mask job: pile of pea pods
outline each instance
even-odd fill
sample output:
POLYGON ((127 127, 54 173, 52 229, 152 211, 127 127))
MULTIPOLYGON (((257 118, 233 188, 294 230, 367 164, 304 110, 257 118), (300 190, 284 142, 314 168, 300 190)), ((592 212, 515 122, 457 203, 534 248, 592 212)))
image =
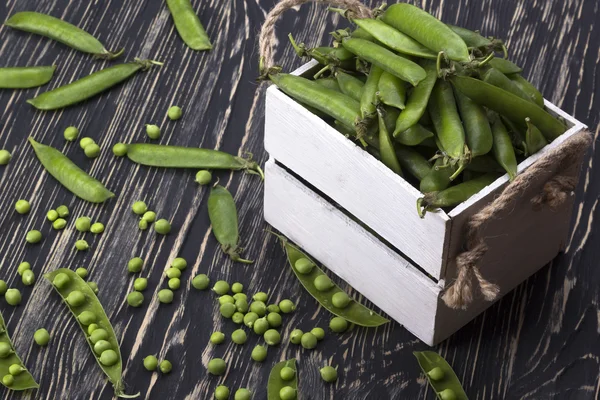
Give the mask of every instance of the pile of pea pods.
POLYGON ((501 40, 484 37, 478 32, 445 24, 422 9, 406 3, 398 3, 388 7, 382 6, 373 12, 373 18, 358 18, 349 10, 331 9, 347 18, 356 27, 333 32, 333 46, 309 48, 289 37, 297 55, 317 60, 319 67, 313 79, 282 73, 279 67, 262 72, 285 93, 328 122, 337 130, 363 147, 392 170, 414 184, 424 195, 418 202, 419 214, 423 217, 427 210, 452 207, 466 200, 505 173, 511 181, 516 177, 518 162, 540 150, 567 130, 566 124, 547 112, 541 93, 521 75, 522 69, 508 59, 508 51, 501 40))

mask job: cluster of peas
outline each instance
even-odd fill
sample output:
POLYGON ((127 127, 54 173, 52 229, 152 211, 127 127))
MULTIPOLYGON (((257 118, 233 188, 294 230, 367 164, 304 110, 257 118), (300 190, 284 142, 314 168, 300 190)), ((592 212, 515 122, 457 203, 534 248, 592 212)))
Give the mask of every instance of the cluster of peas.
POLYGON ((160 219, 156 220, 157 216, 155 212, 147 209, 149 208, 146 203, 142 201, 136 201, 132 206, 132 210, 135 214, 140 216, 140 220, 138 226, 140 230, 146 230, 154 222, 154 229, 156 233, 164 235, 171 233, 171 225, 169 221, 165 219, 160 219))

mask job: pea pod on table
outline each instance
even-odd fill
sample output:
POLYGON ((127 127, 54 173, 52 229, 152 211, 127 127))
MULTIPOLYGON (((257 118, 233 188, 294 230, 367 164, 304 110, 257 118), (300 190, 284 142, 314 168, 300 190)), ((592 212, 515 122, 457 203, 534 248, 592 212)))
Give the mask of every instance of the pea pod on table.
POLYGON ((417 360, 431 387, 435 392, 438 399, 443 400, 469 400, 460 381, 451 367, 438 353, 431 351, 424 351, 422 352, 412 352, 417 360))
POLYGON ((189 47, 194 50, 208 50, 212 49, 212 45, 208 36, 196 13, 195 13, 189 0, 166 0, 167 5, 171 14, 177 30, 180 36, 186 44, 189 47))
POLYGON ((113 59, 119 57, 124 51, 124 49, 114 52, 108 51, 100 41, 87 32, 63 20, 45 14, 29 11, 19 12, 11 16, 4 24, 12 28, 44 36, 64 44, 81 52, 92 54, 98 58, 109 59, 113 59))
POLYGON ((51 66, 13 67, 0 68, 0 89, 26 89, 41 86, 49 82, 52 78, 56 69, 56 65, 51 66))
POLYGON ((290 359, 290 360, 279 362, 272 368, 268 378, 267 389, 267 400, 281 400, 280 393, 284 388, 288 387, 297 392, 298 388, 298 381, 296 365, 296 359, 290 359), (294 372, 294 376, 289 380, 285 380, 281 378, 281 370, 286 367, 291 368, 294 372))
POLYGON ((0 313, 0 382, 10 390, 19 391, 38 388, 39 386, 31 374, 26 368, 24 364, 18 356, 13 345, 7 330, 6 324, 2 315, 0 313), (12 375, 9 370, 12 365, 18 366, 20 371, 17 375, 12 375), (1 378, 8 376, 12 377, 7 379, 1 378))
POLYGON ((117 397, 132 398, 139 396, 139 393, 135 395, 125 395, 124 390, 124 384, 122 380, 122 358, 120 352, 119 341, 116 336, 112 326, 99 300, 90 286, 74 271, 65 268, 61 268, 44 275, 44 278, 49 281, 67 306, 85 335, 93 355, 101 368, 112 384, 117 397), (95 329, 91 333, 89 327, 95 323, 95 329), (100 332, 94 335, 96 331, 100 332))
POLYGON ((381 76, 378 85, 378 91, 377 96, 382 103, 402 110, 406 107, 406 87, 404 82, 389 72, 385 71, 381 76))
POLYGON ((344 308, 335 307, 332 300, 334 294, 341 293, 346 293, 333 282, 331 288, 324 292, 317 289, 315 285, 315 279, 319 276, 326 276, 324 272, 317 266, 315 262, 297 247, 290 243, 288 239, 281 235, 272 233, 280 240, 286 253, 288 260, 293 271, 300 282, 310 295, 322 306, 334 315, 341 317, 354 324, 365 327, 377 327, 390 321, 354 300, 350 300, 350 303, 344 308), (296 268, 296 262, 300 259, 307 259, 312 265, 310 272, 302 273, 296 268))

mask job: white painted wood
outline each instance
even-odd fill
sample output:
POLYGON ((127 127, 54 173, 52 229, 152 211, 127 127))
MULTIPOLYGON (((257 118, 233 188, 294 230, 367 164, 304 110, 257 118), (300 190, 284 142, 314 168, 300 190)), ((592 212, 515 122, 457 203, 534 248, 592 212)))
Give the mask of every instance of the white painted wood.
POLYGON ((427 344, 433 345, 434 323, 440 289, 435 283, 420 272, 404 259, 359 225, 270 160, 266 165, 267 178, 265 185, 265 220, 340 277, 427 344))

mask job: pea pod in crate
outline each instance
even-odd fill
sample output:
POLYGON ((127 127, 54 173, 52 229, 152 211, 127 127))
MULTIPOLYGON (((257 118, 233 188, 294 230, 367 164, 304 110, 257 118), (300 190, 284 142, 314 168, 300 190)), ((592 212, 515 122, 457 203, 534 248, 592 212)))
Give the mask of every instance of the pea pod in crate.
POLYGON ((17 354, 9 336, 3 316, 0 313, 0 375, 2 384, 10 390, 19 391, 38 388, 39 386, 31 374, 27 369, 17 354))
POLYGON ((451 367, 439 354, 432 351, 424 351, 422 352, 413 352, 432 389, 435 391, 436 395, 439 400, 469 400, 460 381, 451 367))
POLYGON ((345 293, 341 288, 332 282, 329 289, 325 291, 320 291, 315 284, 315 279, 320 276, 326 276, 326 274, 305 254, 297 247, 290 243, 288 239, 283 236, 271 232, 279 239, 286 253, 288 260, 293 271, 300 282, 310 295, 322 306, 334 315, 341 317, 350 322, 363 327, 377 327, 390 321, 354 300, 350 300, 346 307, 342 308, 335 306, 332 300, 334 295, 338 293, 345 293), (308 268, 297 268, 301 264, 308 265, 308 268), (297 262, 302 259, 300 263, 297 262))
POLYGON ((91 350, 99 365, 114 387, 115 395, 122 398, 131 398, 138 397, 139 393, 135 395, 125 395, 124 390, 124 384, 122 380, 122 359, 118 340, 111 324, 99 300, 90 286, 76 272, 69 269, 61 268, 44 275, 45 280, 49 281, 67 306, 85 335, 91 350))
POLYGON ((296 365, 296 359, 291 359, 277 363, 271 370, 269 376, 267 386, 267 400, 280 400, 284 398, 291 398, 295 399, 297 397, 298 381, 296 365), (284 380, 281 376, 281 370, 286 367, 291 368, 294 372, 293 378, 289 380, 284 380))

